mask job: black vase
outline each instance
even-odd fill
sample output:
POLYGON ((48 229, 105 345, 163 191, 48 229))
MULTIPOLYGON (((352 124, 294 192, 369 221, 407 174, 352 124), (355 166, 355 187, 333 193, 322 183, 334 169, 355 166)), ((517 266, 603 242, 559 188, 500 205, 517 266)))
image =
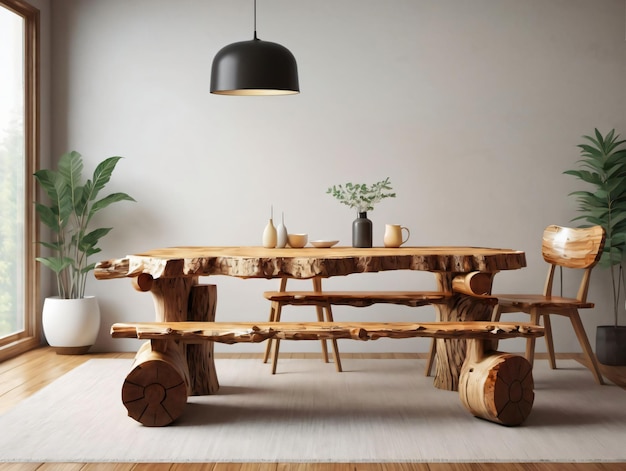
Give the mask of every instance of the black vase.
POLYGON ((608 325, 604 326, 597 326, 596 333, 596 356, 599 362, 605 365, 622 366, 626 365, 626 326, 621 326, 608 325))
POLYGON ((354 220, 352 226, 352 246, 356 248, 372 248, 372 221, 367 218, 367 212, 359 212, 357 219, 354 220))

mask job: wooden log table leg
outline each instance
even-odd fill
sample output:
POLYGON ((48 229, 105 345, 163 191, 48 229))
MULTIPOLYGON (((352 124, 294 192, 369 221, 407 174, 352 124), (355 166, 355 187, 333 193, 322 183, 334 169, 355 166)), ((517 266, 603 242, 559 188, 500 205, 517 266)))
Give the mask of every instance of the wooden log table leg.
MULTIPOLYGON (((459 273, 442 273, 436 273, 438 289, 443 292, 455 293, 450 297, 447 303, 435 305, 437 316, 437 321, 444 322, 487 321, 491 319, 493 304, 485 300, 453 291, 453 280, 459 273)), ((440 389, 458 391, 459 378, 466 353, 466 340, 446 339, 436 339, 436 366, 434 382, 434 386, 440 389)))
MULTIPOLYGON (((136 278, 133 285, 140 291, 150 291, 153 297, 157 322, 200 321, 206 321, 211 322, 215 320, 217 289, 215 285, 198 285, 198 277, 161 278, 152 279, 149 275, 144 274, 136 278)), ((181 346, 189 370, 188 395, 203 395, 214 394, 220 389, 214 362, 214 349, 213 342, 205 342, 198 344, 181 346)))
MULTIPOLYGON (((214 362, 214 342, 203 342, 199 344, 190 344, 186 345, 186 358, 190 373, 190 395, 202 395, 215 394, 219 389, 219 384, 214 362)), ((211 322, 215 321, 215 317, 217 298, 217 285, 195 285, 191 288, 189 307, 188 320, 193 321, 203 322, 207 321, 211 322)))

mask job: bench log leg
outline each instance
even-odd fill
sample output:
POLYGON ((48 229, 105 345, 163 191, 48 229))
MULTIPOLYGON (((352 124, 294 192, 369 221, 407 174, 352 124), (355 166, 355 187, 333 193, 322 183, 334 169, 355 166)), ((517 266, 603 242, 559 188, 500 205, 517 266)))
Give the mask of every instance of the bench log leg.
POLYGON ((534 384, 532 374, 532 365, 522 356, 487 350, 489 341, 470 339, 467 343, 467 357, 464 363, 460 377, 459 392, 461 401, 468 410, 475 416, 497 423, 510 426, 519 425, 527 418, 531 411, 534 400, 534 384))
POLYGON ((155 340, 144 343, 137 353, 131 372, 127 376, 122 387, 122 400, 130 417, 146 426, 165 426, 177 419, 183 412, 186 406, 189 375, 182 347, 174 341, 160 340, 155 340))

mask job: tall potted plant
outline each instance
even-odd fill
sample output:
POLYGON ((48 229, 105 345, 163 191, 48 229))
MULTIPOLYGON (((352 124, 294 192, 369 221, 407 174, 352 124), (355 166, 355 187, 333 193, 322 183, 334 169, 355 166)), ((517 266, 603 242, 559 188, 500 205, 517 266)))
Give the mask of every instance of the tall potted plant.
POLYGON ((92 219, 95 214, 116 201, 136 201, 127 194, 119 192, 100 197, 100 193, 110 180, 112 173, 121 157, 108 157, 96 167, 92 179, 82 180, 83 161, 80 153, 71 150, 60 158, 57 170, 43 169, 35 172, 34 177, 47 196, 48 203, 36 202, 36 210, 41 222, 51 230, 52 241, 39 243, 50 251, 51 255, 37 258, 39 262, 53 271, 56 277, 58 296, 46 298, 42 315, 44 333, 50 345, 56 348, 58 353, 85 353, 95 341, 100 327, 100 316, 97 298, 85 295, 87 276, 95 268, 95 263, 89 263, 89 257, 101 251, 97 246, 101 238, 110 232, 112 228, 91 228, 92 219))
POLYGON ((579 161, 579 168, 565 172, 591 185, 592 190, 580 190, 569 194, 576 197, 581 215, 573 220, 582 220, 594 225, 601 225, 606 233, 606 241, 599 265, 610 269, 614 320, 613 325, 598 326, 596 332, 596 355, 601 363, 609 365, 626 365, 626 325, 619 325, 620 298, 621 288, 624 284, 623 265, 626 248, 626 153, 625 140, 620 140, 614 129, 604 136, 595 128, 595 136, 582 136, 587 142, 579 145, 582 157, 579 161))
POLYGON ((373 237, 372 230, 372 222, 367 217, 367 211, 372 211, 375 204, 386 198, 396 197, 395 193, 391 192, 392 189, 389 176, 386 179, 375 183, 371 185, 347 183, 344 185, 334 185, 327 189, 327 194, 331 194, 334 197, 342 204, 344 204, 357 211, 357 218, 353 221, 352 228, 352 247, 368 248, 372 246, 373 237))

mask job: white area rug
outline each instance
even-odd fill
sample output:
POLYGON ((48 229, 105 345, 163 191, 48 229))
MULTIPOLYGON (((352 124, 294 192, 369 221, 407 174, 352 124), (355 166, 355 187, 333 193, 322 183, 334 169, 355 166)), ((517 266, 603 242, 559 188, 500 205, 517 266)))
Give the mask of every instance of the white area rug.
POLYGON ((315 360, 280 360, 278 374, 272 377, 269 365, 263 365, 260 360, 216 359, 221 388, 217 396, 191 397, 182 418, 165 428, 147 428, 127 417, 120 397, 121 385, 132 364, 131 360, 103 359, 88 361, 0 416, 0 461, 155 462, 407 462, 626 461, 626 392, 614 385, 596 386, 590 373, 575 361, 560 361, 560 370, 550 371, 545 360, 535 361, 535 405, 529 418, 521 427, 506 427, 475 418, 462 406, 457 393, 434 389, 431 378, 423 377, 424 364, 421 360, 344 359, 344 373, 335 373, 334 365, 315 360))

